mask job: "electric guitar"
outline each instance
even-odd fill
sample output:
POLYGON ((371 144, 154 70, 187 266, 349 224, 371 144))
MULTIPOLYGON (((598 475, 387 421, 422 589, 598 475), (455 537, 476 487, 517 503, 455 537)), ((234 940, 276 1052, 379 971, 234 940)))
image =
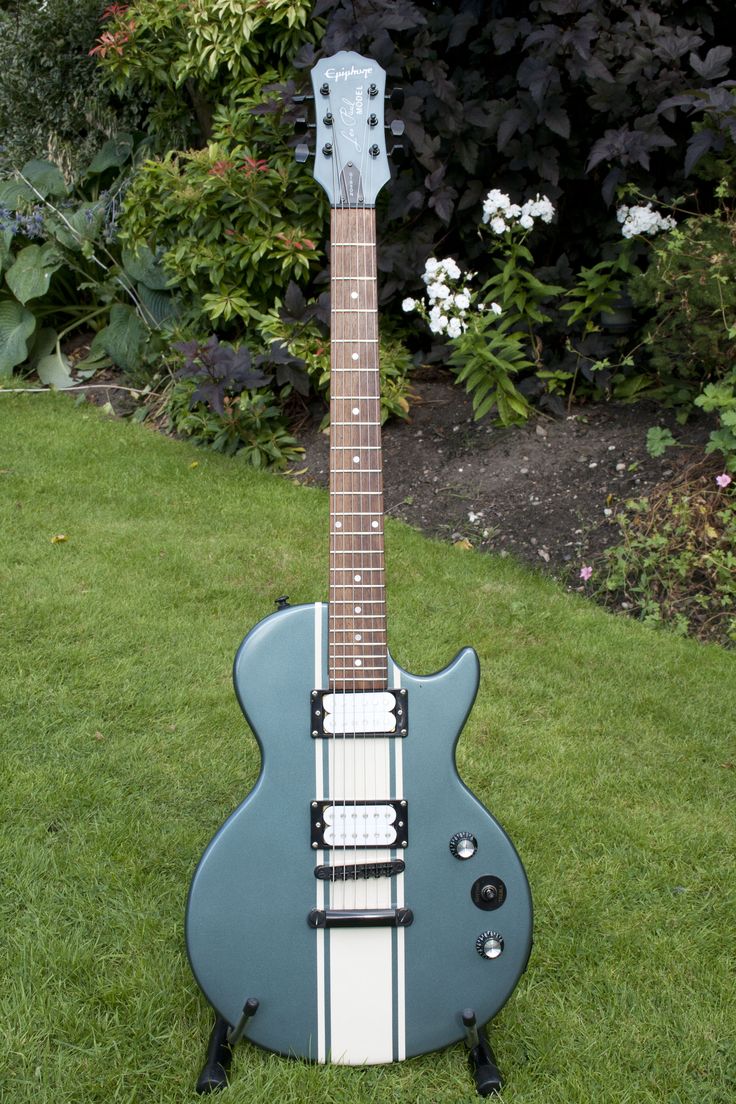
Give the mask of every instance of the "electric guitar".
POLYGON ((315 176, 331 200, 331 396, 329 602, 283 607, 256 625, 240 646, 234 665, 234 691, 262 752, 261 772, 255 787, 217 832, 202 856, 191 883, 186 912, 187 948, 194 976, 234 1042, 241 1034, 268 1050, 323 1062, 361 1065, 399 1061, 469 1038, 506 1003, 525 967, 531 946, 531 896, 522 863, 503 829, 463 784, 454 767, 454 748, 477 691, 480 667, 474 650, 464 648, 447 668, 431 676, 415 676, 401 669, 387 652, 378 353, 375 200, 390 176, 384 133, 385 73, 373 60, 343 51, 318 63, 312 73, 317 124, 315 176))

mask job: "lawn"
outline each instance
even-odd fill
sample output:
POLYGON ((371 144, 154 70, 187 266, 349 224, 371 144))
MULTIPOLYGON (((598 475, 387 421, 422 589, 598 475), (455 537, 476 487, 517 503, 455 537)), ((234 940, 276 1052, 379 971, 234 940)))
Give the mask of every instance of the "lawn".
MULTIPOLYGON (((255 782, 259 757, 232 694, 229 671, 240 639, 283 592, 297 603, 326 597, 327 496, 81 407, 65 396, 0 396, 0 497, 2 821, 2 960, 0 1094, 10 1104, 176 1104, 192 1100, 211 1015, 188 970, 183 941, 184 900, 194 865, 213 832, 255 782)), ((649 1103, 728 1104, 736 1098, 734 945, 735 887, 733 792, 736 770, 736 656, 615 618, 511 562, 439 545, 396 523, 388 525, 389 634, 395 658, 411 671, 437 670, 466 642, 477 647, 483 671, 481 690, 457 754, 461 776, 505 826, 525 862, 536 904, 535 945, 528 971, 490 1031, 511 1104, 649 1103)), ((474 1100, 462 1046, 388 1068, 311 1067, 238 1045, 227 1102, 464 1103, 474 1100)))

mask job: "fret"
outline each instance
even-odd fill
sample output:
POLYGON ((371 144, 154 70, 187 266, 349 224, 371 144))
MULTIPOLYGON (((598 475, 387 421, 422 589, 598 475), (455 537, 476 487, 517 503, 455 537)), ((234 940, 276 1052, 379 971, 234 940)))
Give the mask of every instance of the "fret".
POLYGON ((338 242, 332 241, 331 246, 351 247, 354 246, 375 247, 376 243, 375 241, 369 242, 338 242))
POLYGON ((377 315, 377 308, 343 308, 331 307, 332 313, 361 314, 368 314, 377 315))
POLYGON ((378 338, 356 338, 352 339, 348 338, 343 339, 337 338, 331 338, 331 344, 339 343, 337 344, 354 343, 368 343, 378 345, 378 338))
POLYGON ((356 275, 354 276, 332 276, 332 281, 362 280, 360 281, 374 281, 376 277, 372 276, 362 276, 356 275))

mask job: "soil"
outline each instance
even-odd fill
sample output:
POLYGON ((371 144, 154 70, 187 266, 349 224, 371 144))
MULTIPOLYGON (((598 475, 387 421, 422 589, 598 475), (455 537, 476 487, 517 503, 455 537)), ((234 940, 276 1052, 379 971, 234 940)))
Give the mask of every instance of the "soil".
MULTIPOLYGON (((700 453, 712 427, 704 417, 679 427, 670 413, 650 403, 577 406, 563 418, 541 416, 521 427, 499 427, 488 418, 475 422, 469 399, 446 372, 428 368, 411 380, 415 395, 408 422, 393 420, 383 430, 385 512, 445 541, 464 541, 476 548, 511 556, 578 586, 580 567, 618 539, 618 530, 611 520, 618 501, 643 496, 700 453), (681 447, 656 458, 648 456, 645 435, 652 425, 668 426, 681 447)), ((303 481, 326 487, 328 479, 328 440, 316 419, 299 430, 298 437, 306 451, 303 481)))
MULTIPOLYGON (((541 414, 523 426, 500 427, 489 418, 474 421, 470 400, 446 370, 425 367, 412 377, 413 400, 408 421, 393 419, 383 428, 384 490, 385 512, 437 538, 516 558, 571 585, 580 586, 580 567, 620 539, 613 517, 618 502, 643 496, 701 454, 712 426, 706 417, 696 418, 679 427, 671 413, 652 403, 578 405, 560 419, 541 414), (680 446, 655 459, 646 450, 646 431, 655 424, 669 428, 680 446)), ((329 441, 319 427, 324 411, 316 410, 295 432, 305 452, 300 482, 328 486, 329 441)), ((128 415, 137 404, 125 390, 116 388, 110 372, 110 385, 90 388, 88 398, 98 404, 109 403, 115 415, 128 415)))

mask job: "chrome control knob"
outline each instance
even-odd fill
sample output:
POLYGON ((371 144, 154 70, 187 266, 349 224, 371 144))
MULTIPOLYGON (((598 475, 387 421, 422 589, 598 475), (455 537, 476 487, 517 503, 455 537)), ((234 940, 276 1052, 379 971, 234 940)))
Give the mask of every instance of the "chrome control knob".
POLYGON ((486 931, 480 934, 476 941, 476 949, 480 956, 487 959, 493 959, 497 958, 502 954, 504 947, 504 942, 503 938, 499 933, 492 931, 486 931))
POLYGON ((449 842, 449 848, 453 856, 460 860, 465 860, 469 859, 476 853, 478 846, 477 840, 470 832, 462 831, 454 834, 449 842))

